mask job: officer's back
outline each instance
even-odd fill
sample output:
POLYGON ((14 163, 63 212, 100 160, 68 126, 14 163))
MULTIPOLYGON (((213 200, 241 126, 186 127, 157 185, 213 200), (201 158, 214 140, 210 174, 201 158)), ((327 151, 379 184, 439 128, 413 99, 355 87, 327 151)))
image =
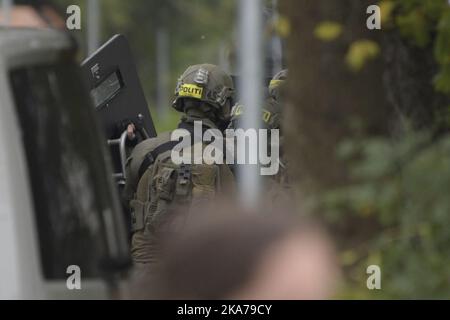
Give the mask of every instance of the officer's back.
MULTIPOLYGON (((158 243, 158 235, 162 232, 171 232, 175 230, 174 225, 168 226, 168 221, 172 221, 175 213, 181 213, 181 218, 186 218, 190 210, 195 210, 195 207, 220 195, 228 195, 234 190, 234 180, 232 174, 226 164, 176 164, 171 157, 173 148, 180 142, 171 140, 172 132, 166 132, 138 144, 133 151, 126 164, 127 176, 127 182, 124 193, 124 197, 130 208, 132 223, 132 240, 131 249, 134 262, 140 264, 154 262, 157 257, 158 243)), ((194 122, 198 121, 202 122, 202 130, 215 129, 223 130, 229 121, 234 91, 232 79, 217 66, 208 64, 190 66, 179 79, 175 92, 174 108, 183 114, 178 127, 189 132, 193 142, 202 137, 194 137, 194 122)), ((199 149, 192 145, 183 149, 183 153, 199 149)), ((193 157, 203 156, 192 152, 193 157)), ((197 142, 204 146, 201 140, 197 142)))

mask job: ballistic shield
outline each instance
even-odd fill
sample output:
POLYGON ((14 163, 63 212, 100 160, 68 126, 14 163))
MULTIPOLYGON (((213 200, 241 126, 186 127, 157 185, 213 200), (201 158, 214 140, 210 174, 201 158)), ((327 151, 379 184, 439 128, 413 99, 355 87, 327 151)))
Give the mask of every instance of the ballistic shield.
POLYGON ((82 63, 81 67, 83 76, 90 92, 91 97, 99 118, 103 125, 106 137, 111 146, 118 145, 120 152, 111 152, 116 172, 121 172, 124 179, 123 163, 125 158, 124 147, 126 136, 125 132, 128 123, 134 123, 142 139, 156 136, 156 132, 142 88, 127 39, 122 35, 115 35, 82 63))

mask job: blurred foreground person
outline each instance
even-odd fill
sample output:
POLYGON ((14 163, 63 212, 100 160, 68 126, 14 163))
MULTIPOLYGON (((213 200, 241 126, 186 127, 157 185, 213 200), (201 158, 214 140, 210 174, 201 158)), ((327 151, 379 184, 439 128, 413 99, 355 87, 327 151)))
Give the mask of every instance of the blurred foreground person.
POLYGON ((326 299, 332 296, 338 272, 333 249, 324 233, 316 226, 284 216, 279 211, 276 215, 250 214, 232 214, 238 210, 222 207, 193 218, 180 234, 166 242, 163 256, 157 276, 153 274, 142 275, 134 280, 133 298, 144 299, 289 299, 326 299))
MULTIPOLYGON (((175 228, 165 223, 175 211, 180 212, 185 216, 196 206, 203 202, 213 200, 218 194, 227 195, 234 191, 234 177, 226 164, 205 164, 205 158, 201 159, 200 164, 176 164, 172 161, 171 154, 173 148, 180 142, 171 140, 171 132, 166 132, 138 144, 134 149, 126 164, 127 180, 124 192, 124 197, 130 208, 132 219, 132 236, 131 253, 135 264, 145 264, 157 261, 159 232, 172 232, 175 228)), ((194 158, 203 157, 203 149, 204 145, 200 137, 195 136, 194 122, 202 122, 201 130, 214 129, 222 131, 228 125, 234 93, 232 78, 215 65, 207 64, 190 66, 179 79, 176 89, 173 107, 183 115, 178 128, 183 129, 190 133, 192 145, 183 149, 183 155, 185 151, 194 158), (196 144, 200 144, 200 148, 196 148, 196 144), (195 150, 201 151, 198 155, 195 150)))

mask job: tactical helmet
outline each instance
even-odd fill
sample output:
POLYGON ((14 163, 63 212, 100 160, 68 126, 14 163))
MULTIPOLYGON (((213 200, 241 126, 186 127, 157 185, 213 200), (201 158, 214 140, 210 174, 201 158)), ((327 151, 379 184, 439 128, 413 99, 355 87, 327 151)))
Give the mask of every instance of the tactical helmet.
POLYGON ((233 106, 234 88, 232 78, 219 67, 211 64, 201 64, 188 67, 179 79, 175 91, 175 99, 172 106, 178 111, 184 112, 183 100, 188 99, 192 99, 201 101, 212 107, 220 120, 229 120, 232 104, 233 106))
POLYGON ((276 100, 280 100, 281 98, 281 89, 287 79, 288 71, 289 70, 285 69, 276 74, 272 79, 270 82, 269 87, 269 92, 272 97, 276 100))
MULTIPOLYGON (((262 120, 263 128, 270 129, 280 129, 281 117, 281 106, 279 102, 275 100, 272 96, 266 93, 263 106, 261 111, 262 113, 262 120)), ((231 112, 231 119, 229 127, 235 129, 240 128, 240 122, 243 115, 245 111, 245 106, 238 103, 233 108, 231 112)))
MULTIPOLYGON (((280 129, 281 119, 282 105, 283 103, 281 95, 281 89, 287 79, 288 70, 284 69, 275 75, 270 82, 269 86, 268 91, 265 92, 264 103, 262 110, 262 114, 263 126, 268 129, 280 129)), ((240 122, 245 109, 245 107, 240 104, 236 104, 233 108, 231 112, 231 117, 230 128, 239 128, 240 126, 239 122, 240 122)))

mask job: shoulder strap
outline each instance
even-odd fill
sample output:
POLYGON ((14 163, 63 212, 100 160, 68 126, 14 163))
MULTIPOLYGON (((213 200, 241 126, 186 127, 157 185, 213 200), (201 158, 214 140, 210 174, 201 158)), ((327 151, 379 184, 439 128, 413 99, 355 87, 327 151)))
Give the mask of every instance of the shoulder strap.
POLYGON ((153 150, 146 154, 143 161, 140 166, 138 172, 138 180, 142 177, 148 167, 154 163, 157 157, 161 154, 174 148, 178 143, 178 141, 169 141, 160 145, 153 150))
MULTIPOLYGON (((143 161, 140 166, 138 172, 138 179, 139 181, 149 166, 153 164, 158 156, 168 151, 173 149, 180 141, 167 141, 146 154, 143 161)), ((185 122, 181 122, 178 126, 179 129, 184 129, 189 132, 191 136, 191 143, 194 144, 196 139, 192 139, 194 136, 194 127, 192 123, 185 122)), ((202 133, 204 133, 208 128, 203 126, 202 133)))

